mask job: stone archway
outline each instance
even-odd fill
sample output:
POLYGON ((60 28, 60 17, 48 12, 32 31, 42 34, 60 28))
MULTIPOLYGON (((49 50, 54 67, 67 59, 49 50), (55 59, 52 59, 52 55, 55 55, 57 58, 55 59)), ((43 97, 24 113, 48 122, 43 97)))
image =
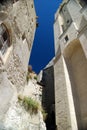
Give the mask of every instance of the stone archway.
POLYGON ((87 60, 85 56, 84 52, 82 48, 79 40, 75 40, 67 46, 64 51, 64 55, 68 71, 70 79, 72 90, 72 91, 74 102, 75 109, 77 121, 78 127, 79 130, 87 130, 87 60))

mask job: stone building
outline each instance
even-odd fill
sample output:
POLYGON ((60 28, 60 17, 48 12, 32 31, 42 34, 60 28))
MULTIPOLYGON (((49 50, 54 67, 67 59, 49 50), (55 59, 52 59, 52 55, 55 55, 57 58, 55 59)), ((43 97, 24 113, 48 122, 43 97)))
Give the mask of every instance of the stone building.
POLYGON ((53 76, 54 78, 54 71, 53 62, 52 60, 50 65, 50 63, 43 69, 42 78, 41 82, 43 83, 43 91, 42 95, 43 95, 42 99, 42 103, 44 107, 47 111, 49 114, 50 114, 52 110, 52 106, 55 104, 54 93, 54 81, 53 76))
POLYGON ((13 102, 15 103, 17 96, 17 94, 22 92, 26 83, 26 79, 28 67, 28 63, 32 46, 32 44, 34 37, 36 25, 36 15, 35 11, 34 4, 33 0, 4 0, 0 2, 0 123, 3 122, 4 117, 9 108, 10 108, 11 102, 15 101, 13 102))
POLYGON ((86 130, 87 128, 87 42, 86 44, 87 38, 87 1, 85 0, 64 0, 57 12, 56 11, 55 18, 54 27, 55 47, 55 54, 54 67, 55 87, 55 101, 56 119, 56 123, 58 130, 86 130))
POLYGON ((54 71, 53 60, 51 60, 45 68, 39 73, 38 77, 38 81, 41 86, 42 84, 42 105, 45 110, 47 114, 47 117, 45 121, 46 122, 47 130, 55 130, 56 125, 55 122, 55 98, 54 83, 54 71))

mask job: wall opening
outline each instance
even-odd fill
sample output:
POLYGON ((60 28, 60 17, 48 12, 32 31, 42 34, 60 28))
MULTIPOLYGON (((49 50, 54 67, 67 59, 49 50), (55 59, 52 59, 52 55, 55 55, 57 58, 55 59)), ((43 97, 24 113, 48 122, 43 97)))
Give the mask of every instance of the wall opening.
POLYGON ((67 35, 66 34, 65 38, 66 43, 69 39, 67 35))
POLYGON ((79 130, 87 130, 87 60, 84 53, 80 43, 79 40, 75 40, 65 49, 64 54, 65 59, 67 66, 69 75, 72 88, 72 90, 74 102, 75 109, 77 121, 78 127, 79 130))
POLYGON ((7 49, 10 45, 10 37, 7 27, 2 23, 0 26, 0 50, 2 53, 3 55, 5 53, 7 49))

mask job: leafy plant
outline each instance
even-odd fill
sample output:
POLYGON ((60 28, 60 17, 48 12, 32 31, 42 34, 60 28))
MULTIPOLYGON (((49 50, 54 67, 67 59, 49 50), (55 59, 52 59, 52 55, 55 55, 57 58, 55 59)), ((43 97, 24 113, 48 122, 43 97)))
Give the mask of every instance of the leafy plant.
POLYGON ((34 79, 37 80, 37 76, 34 76, 34 79))
POLYGON ((26 97, 26 96, 23 98, 22 99, 19 95, 18 98, 18 100, 22 102, 22 104, 27 111, 30 111, 31 114, 37 114, 39 109, 40 109, 40 104, 36 101, 33 99, 29 97, 26 97))
POLYGON ((38 112, 39 109, 42 113, 44 122, 46 119, 48 114, 41 106, 37 101, 29 97, 25 97, 27 96, 23 97, 22 95, 19 95, 18 98, 19 103, 23 106, 25 106, 23 107, 27 110, 25 111, 29 111, 31 115, 32 114, 37 114, 38 112))

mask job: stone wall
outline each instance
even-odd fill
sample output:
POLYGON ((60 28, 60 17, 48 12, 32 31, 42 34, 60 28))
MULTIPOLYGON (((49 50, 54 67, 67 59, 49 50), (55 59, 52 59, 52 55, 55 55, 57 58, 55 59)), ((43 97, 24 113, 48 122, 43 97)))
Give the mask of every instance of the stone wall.
MULTIPOLYGON (((55 106, 56 114, 56 121, 58 128, 58 130, 64 129, 68 130, 73 130, 82 129, 86 130, 87 129, 86 122, 87 124, 86 117, 87 119, 86 114, 87 114, 86 109, 86 95, 85 93, 87 90, 85 86, 86 82, 86 70, 87 46, 86 42, 87 38, 86 32, 87 32, 87 7, 86 9, 87 5, 86 2, 84 7, 81 0, 81 4, 76 1, 78 0, 70 0, 66 2, 65 0, 64 0, 62 5, 59 9, 56 14, 56 17, 54 25, 55 38, 55 55, 56 53, 54 65, 55 89, 55 100, 56 108, 55 106), (60 22, 60 14, 62 18, 63 19, 64 18, 65 20, 69 18, 67 17, 66 13, 68 9, 72 23, 71 21, 70 25, 66 28, 68 29, 64 30, 63 29, 60 22), (63 17, 61 14, 64 11, 66 18, 63 17), (66 4, 66 10, 64 7, 66 4), (57 29, 57 25, 58 23, 58 27, 57 29), (62 32, 61 34, 61 30, 62 28, 62 32)), ((63 21, 64 23, 62 24, 65 24, 65 22, 63 21)))
POLYGON ((3 121, 4 117, 10 106, 14 99, 14 103, 15 102, 17 101, 17 94, 23 92, 24 86, 27 84, 26 79, 28 67, 28 63, 30 56, 31 50, 35 32, 36 24, 36 16, 35 11, 34 4, 33 0, 19 0, 14 2, 12 1, 4 1, 2 5, 0 2, 0 24, 2 24, 3 23, 6 27, 8 31, 10 38, 10 45, 7 49, 3 55, 1 51, 0 54, 0 95, 1 93, 0 100, 0 121, 3 121))
POLYGON ((86 58, 84 54, 84 52, 79 41, 77 42, 76 42, 71 45, 73 47, 73 51, 69 45, 69 48, 67 48, 67 54, 69 55, 66 55, 66 59, 68 60, 68 69, 70 77, 71 84, 72 86, 72 90, 73 96, 75 107, 76 115, 79 129, 86 129, 87 125, 86 127, 86 104, 87 106, 86 101, 86 94, 85 92, 87 91, 86 88, 86 69, 87 63, 86 58))
MULTIPOLYGON (((14 99, 15 100, 12 100, 11 104, 9 108, 9 109, 5 115, 5 119, 4 117, 3 122, 0 122, 1 123, 0 126, 0 130, 11 130, 9 129, 14 130, 26 130, 24 129, 29 130, 46 130, 46 128, 45 124, 43 120, 43 116, 41 112, 41 108, 40 110, 39 108, 36 114, 35 113, 31 113, 31 111, 26 109, 22 103, 18 101, 20 100, 16 99, 15 98, 16 97, 18 96, 16 95, 14 95, 14 99), (1 128, 2 126, 3 128, 3 129, 1 128), (16 103, 15 101, 16 100, 16 103)), ((32 78, 28 80, 30 81, 28 83, 25 87, 23 93, 22 92, 20 96, 22 100, 23 97, 24 99, 24 96, 32 98, 33 100, 39 103, 39 105, 41 105, 41 101, 40 96, 42 94, 41 91, 41 86, 37 84, 36 79, 34 79, 33 74, 32 72, 32 78)))
POLYGON ((77 126, 75 112, 73 99, 72 94, 71 85, 68 72, 67 69, 67 67, 64 59, 63 56, 59 56, 57 60, 55 60, 54 68, 55 84, 55 109, 56 121, 57 129, 62 130, 66 129, 66 130, 70 129, 68 130, 77 130, 77 126))
MULTIPOLYGON (((23 1, 21 0, 13 4, 13 7, 11 11, 10 12, 8 19, 8 24, 10 23, 10 27, 12 31, 11 35, 12 39, 12 43, 13 47, 12 51, 9 55, 9 57, 6 62, 5 65, 6 70, 8 75, 9 80, 12 80, 10 81, 18 87, 16 88, 22 87, 24 86, 27 72, 27 68, 30 54, 31 47, 34 38, 35 26, 36 19, 35 18, 35 14, 34 7, 32 8, 33 1, 30 1, 30 3, 27 1, 23 1), (30 5, 30 9, 29 7, 30 5), (32 13, 32 17, 31 15, 32 13)), ((7 21, 7 20, 5 20, 5 24, 7 21)))
POLYGON ((42 103, 43 107, 47 113, 47 117, 45 121, 46 123, 47 128, 48 130, 51 129, 56 129, 55 116, 55 97, 54 82, 54 68, 52 60, 50 63, 49 61, 49 64, 43 69, 42 78, 41 82, 39 82, 43 85, 42 92, 42 103))
POLYGON ((52 109, 52 105, 56 103, 55 102, 54 92, 55 94, 54 89, 54 70, 53 66, 51 66, 49 67, 44 69, 43 72, 42 81, 44 85, 43 90, 42 97, 43 95, 42 100, 42 101, 44 108, 48 111, 46 112, 51 113, 52 109))

